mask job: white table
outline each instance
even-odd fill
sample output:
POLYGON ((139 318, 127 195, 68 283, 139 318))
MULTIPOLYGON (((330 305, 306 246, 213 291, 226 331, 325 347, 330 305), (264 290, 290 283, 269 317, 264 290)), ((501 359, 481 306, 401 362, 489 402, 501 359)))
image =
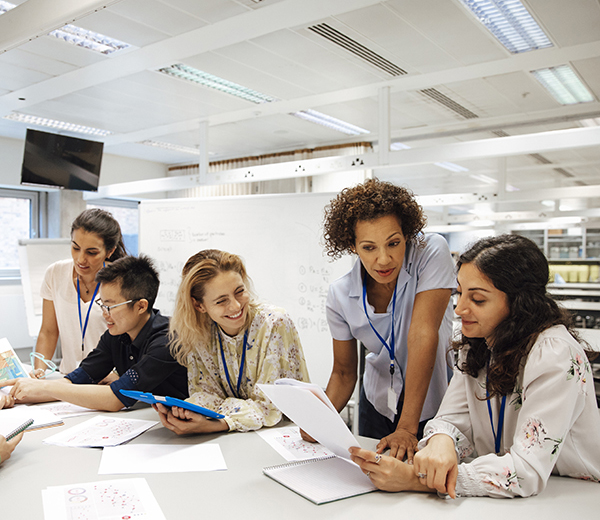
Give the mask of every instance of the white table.
MULTIPOLYGON (((455 500, 442 500, 433 494, 377 492, 317 506, 262 474, 262 467, 284 463, 283 458, 255 433, 234 433, 214 435, 179 437, 159 424, 131 442, 147 444, 176 444, 219 443, 228 468, 228 471, 131 475, 97 475, 101 454, 100 449, 58 447, 42 444, 43 439, 58 432, 58 427, 27 433, 11 458, 0 467, 1 520, 43 519, 41 490, 49 486, 137 477, 145 477, 167 520, 233 518, 286 520, 351 519, 370 520, 375 517, 389 519, 456 520, 518 520, 576 518, 592 519, 600 516, 600 484, 565 478, 551 477, 547 489, 539 496, 523 499, 464 498, 455 500)), ((142 407, 126 412, 118 412, 132 418, 158 420, 156 413, 151 408, 142 407)), ((62 430, 92 417, 88 415, 66 419, 62 430)), ((372 439, 360 439, 366 447, 373 447, 372 439)))

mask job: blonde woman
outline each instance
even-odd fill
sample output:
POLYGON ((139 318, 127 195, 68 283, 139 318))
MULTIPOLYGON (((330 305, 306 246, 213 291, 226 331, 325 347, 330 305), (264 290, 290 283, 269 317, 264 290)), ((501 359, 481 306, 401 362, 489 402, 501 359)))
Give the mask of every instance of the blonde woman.
POLYGON ((298 333, 289 315, 279 308, 255 301, 250 290, 250 281, 241 258, 236 255, 213 249, 201 251, 189 259, 183 270, 183 278, 176 297, 176 304, 170 326, 171 350, 176 360, 188 369, 189 401, 222 414, 226 418, 214 420, 181 408, 155 405, 163 425, 178 434, 203 433, 222 431, 250 431, 277 424, 283 415, 256 387, 256 383, 271 383, 280 378, 291 378, 303 381, 309 381, 308 374, 298 333))

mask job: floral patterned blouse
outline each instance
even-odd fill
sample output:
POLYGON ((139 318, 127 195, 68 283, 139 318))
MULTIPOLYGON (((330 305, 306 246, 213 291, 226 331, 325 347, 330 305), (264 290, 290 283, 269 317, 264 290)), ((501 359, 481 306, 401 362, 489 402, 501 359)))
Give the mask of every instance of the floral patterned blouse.
POLYGON ((213 329, 210 345, 201 345, 190 357, 187 365, 188 375, 189 401, 223 414, 230 430, 245 431, 257 430, 264 426, 273 426, 281 420, 282 414, 255 385, 259 383, 271 383, 280 378, 289 378, 309 382, 309 377, 298 333, 289 315, 281 309, 265 304, 260 304, 248 330, 247 345, 244 368, 238 396, 235 395, 244 345, 244 331, 233 338, 225 334, 215 325, 213 329), (220 337, 227 368, 223 365, 219 335, 220 337), (226 371, 227 370, 233 391, 227 380, 226 371))
MULTIPOLYGON (((494 438, 485 393, 485 369, 476 379, 456 370, 437 416, 426 424, 424 437, 418 447, 423 448, 431 436, 437 433, 447 434, 454 439, 460 464, 456 492, 462 496, 523 497, 538 494, 545 488, 548 478, 552 474, 600 482, 600 419, 590 365, 581 346, 562 325, 552 327, 541 333, 531 350, 512 394, 507 396, 503 429, 499 454, 495 453, 494 438)), ((500 398, 494 398, 491 402, 494 430, 498 428, 500 398)))

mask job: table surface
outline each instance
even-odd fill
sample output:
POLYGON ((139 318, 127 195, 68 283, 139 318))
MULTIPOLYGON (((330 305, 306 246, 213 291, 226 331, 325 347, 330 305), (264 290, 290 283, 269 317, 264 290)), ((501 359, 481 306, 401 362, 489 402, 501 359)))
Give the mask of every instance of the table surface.
MULTIPOLYGON (((246 518, 309 520, 345 518, 367 520, 374 514, 387 518, 461 519, 514 520, 538 518, 556 519, 574 515, 585 518, 597 518, 600 507, 600 484, 568 478, 551 477, 546 489, 541 495, 524 499, 461 498, 456 500, 443 500, 433 494, 376 492, 317 506, 262 474, 262 467, 285 463, 284 458, 254 432, 179 437, 159 424, 130 442, 144 444, 181 444, 216 443, 220 445, 227 467, 227 471, 120 475, 97 475, 102 449, 61 447, 43 444, 42 439, 91 418, 86 415, 65 419, 65 425, 27 433, 9 460, 0 467, 0 490, 2 519, 44 519, 41 490, 51 486, 127 478, 142 477, 146 479, 166 518, 173 519, 230 517, 241 512, 246 518)), ((137 405, 134 409, 116 413, 129 418, 158 420, 156 413, 149 407, 137 405)), ((364 447, 374 447, 371 439, 360 438, 364 447)))

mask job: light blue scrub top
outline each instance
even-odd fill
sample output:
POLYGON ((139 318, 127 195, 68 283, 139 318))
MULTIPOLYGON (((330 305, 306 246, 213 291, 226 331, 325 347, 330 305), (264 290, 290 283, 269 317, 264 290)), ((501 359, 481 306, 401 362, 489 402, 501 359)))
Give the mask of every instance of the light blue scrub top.
MULTIPOLYGON (((361 261, 357 260, 352 270, 331 284, 327 298, 326 313, 331 334, 334 339, 344 341, 355 339, 363 343, 369 352, 366 357, 365 370, 363 382, 366 396, 378 412, 392 420, 395 414, 387 407, 387 393, 390 386, 390 359, 388 351, 381 343, 369 325, 363 307, 361 261)), ((455 289, 457 285, 455 267, 446 240, 439 234, 424 234, 424 248, 408 242, 403 265, 396 284, 395 347, 396 369, 393 378, 393 384, 396 395, 400 395, 404 384, 403 377, 406 371, 407 355, 407 339, 410 326, 415 296, 421 292, 436 289, 455 289)), ((449 382, 449 369, 451 358, 448 354, 452 332, 453 307, 450 301, 439 329, 439 338, 436 359, 429 388, 423 408, 420 421, 431 418, 436 414, 449 382)), ((390 344, 391 330, 392 300, 388 306, 386 313, 376 314, 367 299, 367 309, 372 323, 382 337, 390 344)))

